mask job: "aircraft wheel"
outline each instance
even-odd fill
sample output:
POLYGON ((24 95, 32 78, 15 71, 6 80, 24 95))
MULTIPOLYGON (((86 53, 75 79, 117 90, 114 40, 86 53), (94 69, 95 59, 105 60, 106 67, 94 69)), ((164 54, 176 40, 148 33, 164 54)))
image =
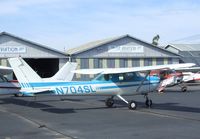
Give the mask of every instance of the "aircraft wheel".
POLYGON ((131 101, 130 103, 129 101, 129 109, 134 110, 137 108, 137 103, 135 101, 131 101))
POLYGON ((147 99, 145 103, 147 107, 151 107, 152 105, 152 100, 151 99, 147 99))
POLYGON ((182 87, 181 90, 182 92, 186 92, 187 91, 187 87, 182 87))
POLYGON ((19 93, 13 95, 16 97, 22 97, 23 95, 19 93))
POLYGON ((107 98, 109 99, 106 99, 105 103, 108 108, 109 106, 109 108, 113 106, 114 102, 115 101, 111 98, 107 98))

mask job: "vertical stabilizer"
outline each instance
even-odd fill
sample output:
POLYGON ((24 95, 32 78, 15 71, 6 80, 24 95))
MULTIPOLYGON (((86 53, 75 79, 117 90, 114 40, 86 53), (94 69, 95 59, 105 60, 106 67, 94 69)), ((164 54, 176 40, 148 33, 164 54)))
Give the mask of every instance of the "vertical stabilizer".
POLYGON ((71 62, 67 62, 54 76, 50 78, 51 80, 64 81, 72 81, 74 74, 75 73, 70 72, 76 69, 77 67, 77 63, 71 62))
POLYGON ((18 81, 23 89, 23 86, 25 89, 28 85, 30 88, 29 83, 32 82, 41 82, 42 80, 40 76, 20 57, 16 57, 18 58, 9 58, 8 60, 16 76, 18 81))

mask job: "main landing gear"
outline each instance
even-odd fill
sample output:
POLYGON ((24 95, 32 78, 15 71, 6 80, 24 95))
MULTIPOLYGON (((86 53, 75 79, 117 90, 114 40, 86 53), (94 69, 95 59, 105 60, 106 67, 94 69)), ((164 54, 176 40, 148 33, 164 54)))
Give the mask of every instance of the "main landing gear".
POLYGON ((146 99, 145 104, 147 108, 148 106, 148 108, 152 107, 152 103, 153 104, 151 99, 149 99, 147 94, 144 95, 144 96, 146 99))
POLYGON ((182 82, 177 85, 180 87, 182 92, 186 92, 187 90, 187 85, 183 82, 182 82))
POLYGON ((20 93, 17 93, 13 95, 16 97, 22 97, 24 95, 20 93))
POLYGON ((184 83, 183 85, 180 85, 181 90, 182 92, 186 92, 187 91, 187 87, 184 83))
MULTIPOLYGON (((135 110, 137 107, 137 103, 134 101, 133 100, 129 102, 122 97, 121 95, 117 95, 118 99, 119 98, 127 104, 128 104, 128 108, 132 110, 135 110)), ((114 98, 113 100, 114 96, 110 97, 112 98, 107 98, 105 102, 105 105, 110 108, 111 107, 112 107, 114 103, 114 98)), ((144 96, 146 99, 145 104, 149 109, 152 105, 152 101, 153 100, 149 99, 147 94, 145 94, 144 96)))
POLYGON ((185 86, 181 88, 182 93, 183 92, 186 92, 187 91, 187 87, 185 86))

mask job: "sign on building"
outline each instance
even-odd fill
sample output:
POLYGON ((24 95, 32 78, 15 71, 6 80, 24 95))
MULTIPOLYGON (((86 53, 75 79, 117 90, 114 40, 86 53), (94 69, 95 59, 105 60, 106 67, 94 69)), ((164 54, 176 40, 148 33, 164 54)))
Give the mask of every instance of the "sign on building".
POLYGON ((0 54, 6 54, 10 53, 14 54, 19 53, 26 53, 26 47, 20 46, 1 46, 0 49, 0 54))
POLYGON ((113 46, 109 46, 108 51, 110 53, 143 53, 144 51, 144 47, 140 45, 123 45, 117 46, 111 45, 113 46))

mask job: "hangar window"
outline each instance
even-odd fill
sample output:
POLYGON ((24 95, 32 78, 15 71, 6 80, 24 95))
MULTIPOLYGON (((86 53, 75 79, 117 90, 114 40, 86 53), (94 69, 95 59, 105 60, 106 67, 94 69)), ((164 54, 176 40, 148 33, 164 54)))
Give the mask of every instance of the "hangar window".
POLYGON ((93 59, 94 67, 95 68, 99 68, 99 62, 97 58, 95 58, 93 59))
POLYGON ((111 58, 113 59, 107 59, 107 67, 110 68, 115 68, 115 59, 111 58))
POLYGON ((89 59, 81 59, 81 64, 80 65, 81 69, 84 69, 89 68, 89 59))
POLYGON ((103 66, 103 59, 101 59, 95 58, 94 61, 94 68, 102 68, 103 66))
POLYGON ((120 59, 120 68, 124 68, 125 66, 125 59, 120 59))
POLYGON ((132 59, 132 66, 135 67, 139 67, 140 65, 140 59, 138 58, 134 58, 136 59, 132 59))
POLYGON ((172 64, 172 58, 168 58, 168 64, 172 64))
POLYGON ((147 58, 145 59, 144 60, 144 66, 151 66, 152 64, 152 59, 151 58, 147 58))
POLYGON ((156 59, 157 65, 163 65, 164 63, 164 59, 162 58, 158 58, 156 59))
POLYGON ((127 67, 128 67, 128 59, 124 59, 124 66, 127 67))

